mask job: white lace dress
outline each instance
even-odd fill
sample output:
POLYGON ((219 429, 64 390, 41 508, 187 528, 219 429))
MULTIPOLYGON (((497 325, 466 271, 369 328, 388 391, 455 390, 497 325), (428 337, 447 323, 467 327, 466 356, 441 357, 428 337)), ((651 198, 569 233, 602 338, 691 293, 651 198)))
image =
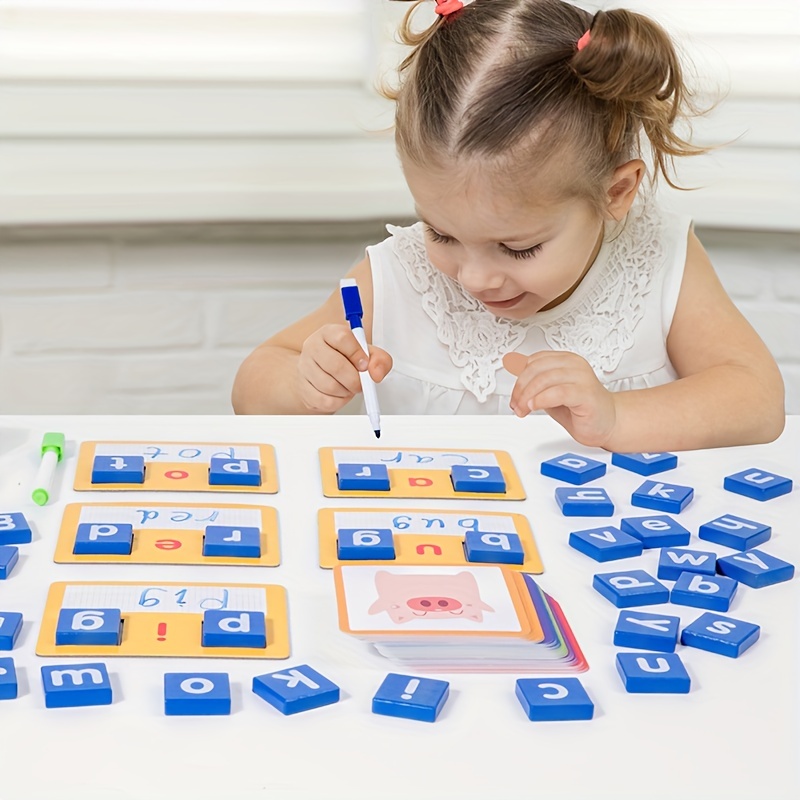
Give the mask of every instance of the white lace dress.
POLYGON ((392 371, 377 388, 383 414, 510 414, 509 399, 516 378, 502 368, 502 357, 513 350, 528 354, 545 349, 575 352, 586 358, 603 384, 613 391, 661 385, 677 378, 667 354, 666 343, 683 276, 690 218, 666 214, 650 203, 633 211, 621 233, 609 227, 596 260, 572 295, 559 306, 519 322, 499 318, 431 265, 425 252, 423 224, 408 227, 386 226, 391 236, 379 244, 367 248, 374 286, 373 343, 391 353, 395 364, 392 371))

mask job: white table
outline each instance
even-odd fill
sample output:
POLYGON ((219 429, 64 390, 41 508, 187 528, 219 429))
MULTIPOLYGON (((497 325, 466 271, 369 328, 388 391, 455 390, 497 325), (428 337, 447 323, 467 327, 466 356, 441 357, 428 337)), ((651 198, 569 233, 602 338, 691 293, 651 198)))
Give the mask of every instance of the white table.
MULTIPOLYGON (((562 517, 554 498, 555 481, 539 474, 539 462, 570 450, 610 461, 609 454, 577 446, 550 418, 386 417, 382 447, 503 448, 511 453, 529 497, 524 502, 447 501, 446 508, 520 511, 530 519, 546 567, 539 584, 561 603, 591 666, 581 678, 597 707, 592 722, 531 723, 514 697, 514 675, 452 675, 450 699, 436 724, 374 716, 370 711, 372 695, 386 673, 398 668, 338 630, 331 573, 317 567, 316 514, 319 507, 397 506, 398 500, 356 501, 322 497, 316 449, 321 446, 368 446, 376 442, 362 417, 73 417, 0 417, 0 511, 24 511, 37 530, 33 543, 20 546, 20 562, 8 580, 0 584, 0 610, 22 611, 26 625, 12 655, 20 675, 20 698, 0 703, 0 798, 114 799, 119 798, 267 798, 285 800, 304 798, 452 800, 523 798, 612 798, 795 799, 800 795, 798 718, 798 579, 759 590, 741 586, 729 615, 762 625, 761 640, 738 660, 679 646, 693 682, 689 695, 627 695, 615 670, 612 634, 618 610, 591 588, 592 575, 604 568, 566 545, 569 531, 593 526, 593 520, 562 517), (71 490, 79 441, 108 440, 268 442, 276 446, 281 488, 275 496, 225 496, 231 502, 261 502, 278 508, 283 556, 280 568, 54 564, 52 554, 65 503, 108 501, 108 493, 76 493, 71 490), (39 667, 68 660, 37 658, 34 649, 48 585, 57 580, 229 581, 284 584, 288 590, 293 653, 289 661, 106 659, 116 696, 112 707, 45 709, 39 667), (343 687, 341 702, 287 718, 250 692, 252 676, 306 662, 343 687), (233 685, 233 713, 228 717, 164 717, 164 671, 228 671, 233 685), (52 504, 40 509, 28 500, 43 432, 63 430, 72 449, 57 478, 52 504)), ((680 454, 679 468, 663 478, 695 487, 696 497, 679 518, 691 530, 725 512, 772 524, 773 538, 762 549, 800 566, 797 492, 763 503, 723 491, 723 476, 755 466, 800 480, 800 418, 790 418, 781 440, 770 445, 680 454)), ((601 484, 617 502, 616 517, 646 513, 629 505, 630 492, 645 479, 612 466, 601 484)), ((209 502, 209 495, 117 494, 113 500, 209 502)), ((691 622, 702 611, 673 605, 644 609, 667 611, 691 622)), ((657 551, 647 551, 630 566, 656 572, 657 551)), ((442 508, 444 501, 407 501, 410 507, 442 508)), ((693 537, 692 546, 732 552, 693 537)))

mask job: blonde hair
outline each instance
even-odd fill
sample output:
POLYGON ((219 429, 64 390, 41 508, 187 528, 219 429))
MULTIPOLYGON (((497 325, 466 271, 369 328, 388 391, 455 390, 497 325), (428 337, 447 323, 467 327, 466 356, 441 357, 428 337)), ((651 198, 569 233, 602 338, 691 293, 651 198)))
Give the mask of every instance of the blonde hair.
POLYGON ((617 166, 643 154, 643 145, 649 142, 655 183, 660 175, 674 188, 674 158, 708 152, 676 133, 676 124, 700 113, 686 84, 677 51, 667 32, 651 18, 626 10, 601 11, 593 15, 562 0, 477 0, 447 17, 440 17, 425 31, 413 31, 413 14, 424 0, 414 0, 399 29, 400 40, 413 48, 400 65, 398 87, 382 87, 383 96, 396 101, 395 137, 400 155, 424 166, 478 157, 506 175, 541 167, 546 175, 558 169, 561 194, 587 196, 599 209, 604 202, 606 182, 617 166), (576 44, 587 30, 591 30, 589 43, 579 51, 576 44), (566 168, 570 159, 576 162, 573 169, 566 168), (566 155, 556 161, 553 154, 566 155))

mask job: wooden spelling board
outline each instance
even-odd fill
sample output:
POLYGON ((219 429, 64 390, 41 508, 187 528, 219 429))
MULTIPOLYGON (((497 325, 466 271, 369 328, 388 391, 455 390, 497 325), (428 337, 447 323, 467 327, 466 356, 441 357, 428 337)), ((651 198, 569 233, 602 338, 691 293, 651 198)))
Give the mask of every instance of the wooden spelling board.
POLYGON ((157 583, 135 582, 59 582, 50 585, 36 649, 38 656, 147 656, 282 659, 290 655, 286 590, 279 585, 172 582, 157 583), (263 612, 266 617, 267 648, 227 647, 202 647, 201 642, 203 613, 207 609, 263 612), (83 609, 119 609, 122 613, 123 631, 120 645, 55 645, 58 615, 62 608, 83 609))
POLYGON ((75 491, 150 491, 239 492, 259 494, 271 494, 279 491, 274 447, 264 444, 219 442, 215 443, 120 441, 86 441, 80 447, 74 485, 75 491), (145 474, 143 483, 92 483, 92 469, 95 456, 144 456, 145 474), (215 456, 232 459, 259 460, 261 467, 261 486, 234 485, 209 485, 208 476, 210 459, 215 456))
POLYGON ((543 564, 529 523, 525 515, 499 512, 438 510, 402 508, 385 509, 365 508, 322 508, 318 513, 318 526, 320 566, 326 568, 347 564, 362 563, 378 564, 387 562, 363 560, 355 561, 340 560, 337 556, 338 531, 344 529, 387 529, 391 531, 396 553, 391 564, 426 565, 468 565, 463 546, 464 535, 469 531, 480 530, 499 535, 518 534, 524 550, 524 562, 519 565, 505 565, 512 569, 532 573, 543 573, 543 564))
POLYGON ((397 449, 367 448, 336 448, 326 447, 319 450, 322 477, 323 493, 326 497, 362 497, 452 499, 521 500, 525 498, 525 492, 510 455, 504 451, 495 450, 397 449), (339 490, 337 478, 338 464, 381 464, 387 466, 390 482, 389 491, 339 490), (490 493, 454 490, 449 470, 455 465, 470 467, 499 467, 506 484, 506 492, 490 493))
POLYGON ((151 563, 209 565, 276 566, 280 565, 280 546, 277 511, 273 507, 226 504, 111 503, 72 503, 65 507, 54 556, 55 563, 151 563), (203 556, 203 537, 206 525, 256 527, 261 530, 261 556, 257 558, 203 556), (131 553, 127 555, 103 554, 77 554, 73 553, 78 525, 83 523, 92 524, 131 524, 134 530, 131 553))

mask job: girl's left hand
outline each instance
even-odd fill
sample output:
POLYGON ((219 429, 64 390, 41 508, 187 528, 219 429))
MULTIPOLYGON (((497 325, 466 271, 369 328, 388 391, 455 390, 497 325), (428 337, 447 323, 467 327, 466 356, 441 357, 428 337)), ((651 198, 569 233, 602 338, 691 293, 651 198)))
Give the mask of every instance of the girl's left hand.
POLYGON ((503 357, 504 368, 518 377, 510 399, 510 407, 518 417, 524 417, 533 411, 543 409, 566 429, 577 442, 589 446, 604 447, 611 439, 616 422, 616 409, 614 395, 601 384, 587 361, 575 353, 558 351, 541 351, 528 356, 514 352, 503 357))

